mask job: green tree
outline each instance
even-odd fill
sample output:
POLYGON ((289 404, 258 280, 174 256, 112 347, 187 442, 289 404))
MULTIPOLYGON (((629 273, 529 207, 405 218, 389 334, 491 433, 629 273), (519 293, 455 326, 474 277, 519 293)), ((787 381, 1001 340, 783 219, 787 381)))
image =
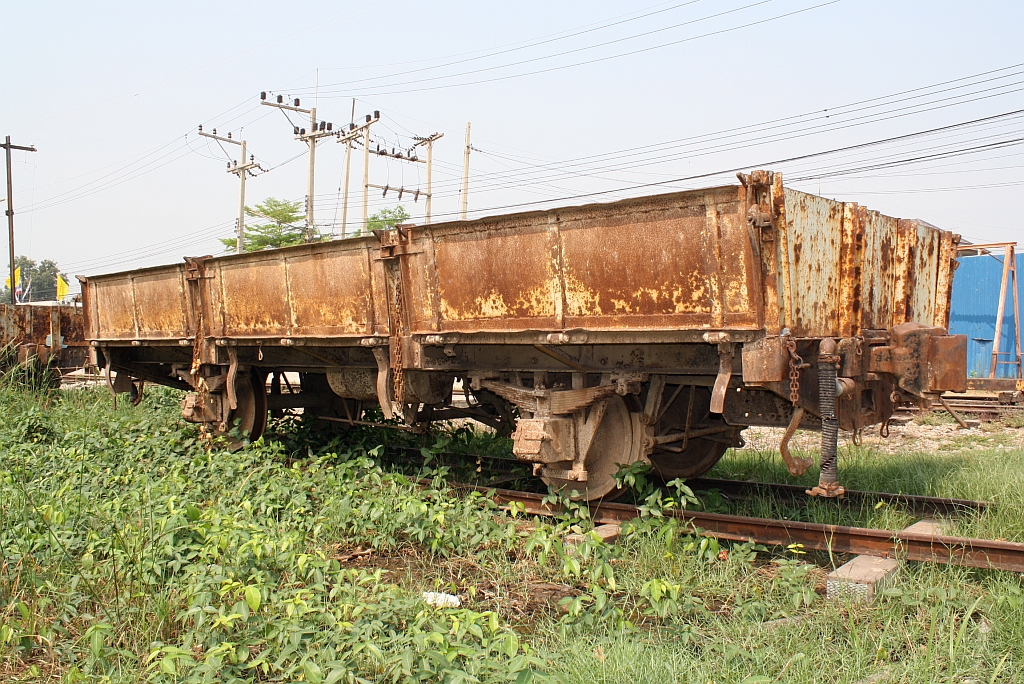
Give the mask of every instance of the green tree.
POLYGON ((398 205, 393 208, 384 208, 369 217, 367 221, 369 231, 376 230, 388 230, 410 218, 408 211, 402 205, 398 205))
MULTIPOLYGON (((301 202, 297 201, 292 202, 269 197, 254 208, 245 206, 246 215, 264 221, 258 224, 246 224, 243 242, 243 251, 248 252, 272 248, 278 248, 305 243, 304 213, 300 210, 301 202)), ((237 242, 235 237, 220 239, 227 251, 232 252, 236 251, 237 242)), ((316 239, 321 239, 318 233, 316 239)))
MULTIPOLYGON (((59 269, 57 264, 53 260, 45 259, 38 263, 21 254, 15 258, 16 267, 21 269, 21 284, 23 288, 31 287, 26 301, 51 301, 56 299, 56 282, 59 269)), ((0 292, 0 303, 10 303, 10 290, 4 286, 0 292)), ((1 286, 9 277, 9 272, 5 272, 0 281, 1 286)))

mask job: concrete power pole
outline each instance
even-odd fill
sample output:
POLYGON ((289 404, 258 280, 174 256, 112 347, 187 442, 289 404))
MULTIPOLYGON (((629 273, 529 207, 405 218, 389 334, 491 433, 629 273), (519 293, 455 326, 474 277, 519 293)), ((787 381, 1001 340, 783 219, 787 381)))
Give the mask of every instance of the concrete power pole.
POLYGON ((218 136, 215 128, 212 134, 203 132, 202 126, 199 126, 199 135, 222 142, 241 146, 241 164, 228 160, 227 171, 239 176, 239 201, 238 216, 236 224, 237 239, 236 244, 236 253, 242 254, 243 250, 244 234, 245 184, 247 175, 251 173, 250 169, 265 170, 254 162, 252 155, 246 162, 247 144, 245 140, 238 141, 231 138, 230 132, 226 137, 218 136))
POLYGON ((316 118, 316 108, 306 109, 300 108, 300 100, 295 98, 292 105, 284 104, 283 96, 278 95, 275 102, 267 102, 267 92, 261 92, 261 104, 295 112, 309 114, 310 118, 310 130, 293 125, 295 139, 305 141, 309 147, 306 211, 306 242, 312 242, 315 238, 314 207, 315 148, 319 138, 335 135, 332 123, 323 121, 318 122, 316 118))
POLYGON ((466 129, 463 170, 461 194, 461 213, 460 217, 463 221, 467 218, 468 200, 469 165, 471 145, 470 132, 470 122, 467 122, 466 129))
POLYGON ((3 144, 6 154, 7 190, 7 201, 6 214, 8 218, 9 240, 10 278, 10 292, 11 304, 16 304, 15 293, 16 286, 15 277, 16 269, 15 256, 14 212, 13 205, 12 162, 11 149, 34 152, 38 150, 33 146, 19 146, 11 144, 11 137, 7 135, 3 144))
POLYGON ((379 121, 380 117, 380 111, 374 111, 372 115, 366 115, 365 121, 358 125, 350 123, 347 130, 339 134, 337 142, 346 144, 346 153, 343 194, 342 227, 341 237, 347 237, 347 224, 349 197, 349 176, 352 142, 359 137, 363 137, 364 155, 363 194, 363 229, 366 229, 368 202, 368 160, 369 130, 371 125, 379 121))
POLYGON ((432 152, 433 142, 443 137, 443 133, 435 133, 431 135, 423 138, 415 138, 416 141, 415 146, 425 146, 426 150, 426 181, 425 204, 425 224, 429 225, 431 221, 432 195, 432 152))

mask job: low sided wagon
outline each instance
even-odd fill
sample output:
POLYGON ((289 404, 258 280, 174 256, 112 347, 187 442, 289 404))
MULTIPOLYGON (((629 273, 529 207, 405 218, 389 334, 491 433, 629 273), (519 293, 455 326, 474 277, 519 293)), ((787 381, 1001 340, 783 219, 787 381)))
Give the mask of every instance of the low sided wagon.
POLYGON ((260 436, 270 410, 302 406, 305 417, 358 425, 372 405, 412 426, 454 418, 472 418, 513 436, 516 456, 533 464, 535 475, 591 499, 612 494, 619 465, 648 460, 666 478, 698 476, 709 469, 753 425, 789 427, 780 448, 792 472, 803 472, 810 464, 790 456, 786 444, 796 428, 822 430, 822 470, 816 494, 840 495, 836 474, 836 433, 885 423, 899 403, 928 403, 944 391, 965 390, 966 339, 946 334, 958 236, 918 220, 905 220, 783 187, 781 174, 759 171, 740 176, 741 184, 588 205, 421 226, 407 225, 369 236, 238 255, 186 258, 185 263, 81 279, 87 334, 98 365, 117 371, 117 391, 129 391, 138 379, 184 389, 183 416, 216 432, 260 436), (281 392, 284 372, 300 373, 302 387, 281 392), (461 381, 469 406, 452 404, 455 381, 461 381))

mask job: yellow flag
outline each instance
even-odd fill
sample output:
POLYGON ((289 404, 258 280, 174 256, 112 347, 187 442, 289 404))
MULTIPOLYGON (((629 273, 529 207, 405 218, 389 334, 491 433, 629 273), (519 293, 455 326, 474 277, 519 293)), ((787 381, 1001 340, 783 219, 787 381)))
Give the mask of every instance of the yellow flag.
POLYGON ((69 288, 69 284, 62 274, 58 273, 57 275, 56 292, 56 298, 58 301, 62 300, 68 294, 69 288))
MULTIPOLYGON (((20 283, 21 279, 20 267, 17 267, 15 271, 15 279, 16 283, 20 283)), ((9 276, 5 280, 5 286, 8 290, 12 289, 11 280, 9 276)))

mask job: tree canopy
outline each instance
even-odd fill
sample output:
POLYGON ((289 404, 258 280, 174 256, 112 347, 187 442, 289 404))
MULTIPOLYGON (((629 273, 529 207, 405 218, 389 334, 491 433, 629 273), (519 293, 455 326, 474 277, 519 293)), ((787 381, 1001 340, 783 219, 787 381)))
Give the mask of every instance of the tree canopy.
MULTIPOLYGON (((16 268, 20 269, 21 283, 23 290, 28 290, 25 301, 51 301, 56 299, 58 266, 53 260, 47 259, 37 262, 23 255, 16 257, 15 262, 16 268)), ((3 284, 10 277, 6 271, 0 279, 0 303, 10 303, 10 290, 3 284)))
MULTIPOLYGON (((243 240, 243 251, 247 252, 298 245, 305 242, 305 215, 301 208, 301 202, 297 201, 291 202, 270 197, 254 207, 245 207, 246 215, 255 219, 263 219, 258 223, 246 224, 243 240)), ((368 230, 387 230, 408 219, 410 215, 403 205, 385 208, 368 217, 368 230)), ((236 237, 220 238, 227 252, 234 252, 236 248, 236 237)), ((318 241, 325 239, 318 231, 313 240, 318 241)), ((352 235, 359 235, 364 232, 359 230, 352 235)))
POLYGON ((376 230, 385 230, 390 229, 408 219, 410 215, 403 205, 398 205, 392 208, 384 208, 369 217, 367 221, 369 231, 376 230))
MULTIPOLYGON (((305 214, 301 210, 301 202, 282 200, 270 197, 254 207, 245 206, 245 212, 247 216, 263 221, 246 225, 243 240, 243 251, 248 252, 295 245, 305 243, 305 214)), ((228 252, 235 252, 237 243, 236 237, 220 239, 228 252)))

